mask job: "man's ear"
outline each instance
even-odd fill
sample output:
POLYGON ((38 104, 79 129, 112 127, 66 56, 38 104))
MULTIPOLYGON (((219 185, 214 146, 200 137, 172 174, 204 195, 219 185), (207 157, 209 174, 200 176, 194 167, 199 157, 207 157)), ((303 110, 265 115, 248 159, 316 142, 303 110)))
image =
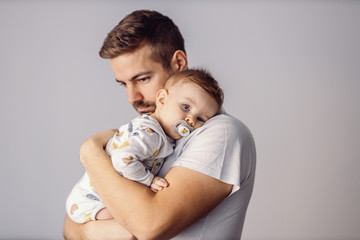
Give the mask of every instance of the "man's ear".
POLYGON ((167 96, 168 96, 168 91, 165 89, 161 89, 157 92, 156 97, 156 107, 159 108, 160 108, 165 104, 167 96))
POLYGON ((174 73, 184 70, 188 68, 187 59, 187 57, 184 51, 180 50, 177 50, 173 55, 173 56, 171 60, 171 68, 174 73))

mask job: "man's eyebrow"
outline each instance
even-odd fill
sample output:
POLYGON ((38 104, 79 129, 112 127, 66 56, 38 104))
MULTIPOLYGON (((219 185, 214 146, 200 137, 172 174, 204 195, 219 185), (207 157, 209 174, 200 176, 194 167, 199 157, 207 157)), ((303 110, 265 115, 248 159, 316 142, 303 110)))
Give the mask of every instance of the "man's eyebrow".
MULTIPOLYGON (((152 71, 143 71, 145 72, 140 72, 135 75, 132 77, 131 77, 130 81, 131 81, 138 78, 143 75, 148 74, 150 74, 154 72, 152 71)), ((119 83, 123 82, 123 81, 116 78, 115 79, 116 82, 121 82, 119 83)))

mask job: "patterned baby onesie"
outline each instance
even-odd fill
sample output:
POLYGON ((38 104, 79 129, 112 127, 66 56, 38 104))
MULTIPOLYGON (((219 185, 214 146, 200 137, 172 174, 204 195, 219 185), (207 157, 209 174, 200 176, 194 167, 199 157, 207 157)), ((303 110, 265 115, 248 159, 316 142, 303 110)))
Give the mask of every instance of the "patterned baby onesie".
MULTIPOLYGON (((113 165, 118 173, 127 178, 145 185, 149 187, 154 177, 159 171, 165 158, 172 153, 175 146, 174 140, 165 134, 157 120, 147 115, 142 115, 132 120, 131 122, 120 127, 119 130, 107 144, 106 149, 106 153, 111 157, 113 165)), ((90 181, 88 174, 86 172, 78 183, 74 186, 66 202, 66 208, 68 216, 74 221, 78 223, 84 223, 95 219, 96 214, 105 206, 96 192, 90 181)))

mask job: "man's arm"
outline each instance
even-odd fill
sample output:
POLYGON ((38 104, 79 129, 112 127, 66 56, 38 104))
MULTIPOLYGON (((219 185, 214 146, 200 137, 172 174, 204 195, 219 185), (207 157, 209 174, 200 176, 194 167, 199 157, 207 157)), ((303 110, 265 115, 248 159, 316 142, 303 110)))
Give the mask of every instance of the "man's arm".
POLYGON ((139 239, 157 239, 173 237, 185 229, 212 210, 219 203, 231 192, 232 185, 227 184, 206 175, 193 170, 182 167, 173 167, 165 177, 170 185, 155 195, 149 188, 145 186, 122 177, 115 171, 108 156, 102 149, 111 135, 107 131, 96 135, 90 138, 82 145, 80 153, 80 158, 90 177, 94 185, 105 204, 114 217, 116 221, 139 239))

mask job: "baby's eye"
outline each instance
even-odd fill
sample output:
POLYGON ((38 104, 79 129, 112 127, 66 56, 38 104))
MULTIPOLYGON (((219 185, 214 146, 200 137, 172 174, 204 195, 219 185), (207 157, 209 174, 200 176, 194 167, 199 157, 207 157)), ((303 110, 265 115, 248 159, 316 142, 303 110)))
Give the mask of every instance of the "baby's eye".
POLYGON ((187 111, 189 111, 190 107, 188 104, 182 104, 183 109, 187 111))
POLYGON ((200 122, 204 122, 203 123, 206 121, 199 117, 196 119, 200 122))

